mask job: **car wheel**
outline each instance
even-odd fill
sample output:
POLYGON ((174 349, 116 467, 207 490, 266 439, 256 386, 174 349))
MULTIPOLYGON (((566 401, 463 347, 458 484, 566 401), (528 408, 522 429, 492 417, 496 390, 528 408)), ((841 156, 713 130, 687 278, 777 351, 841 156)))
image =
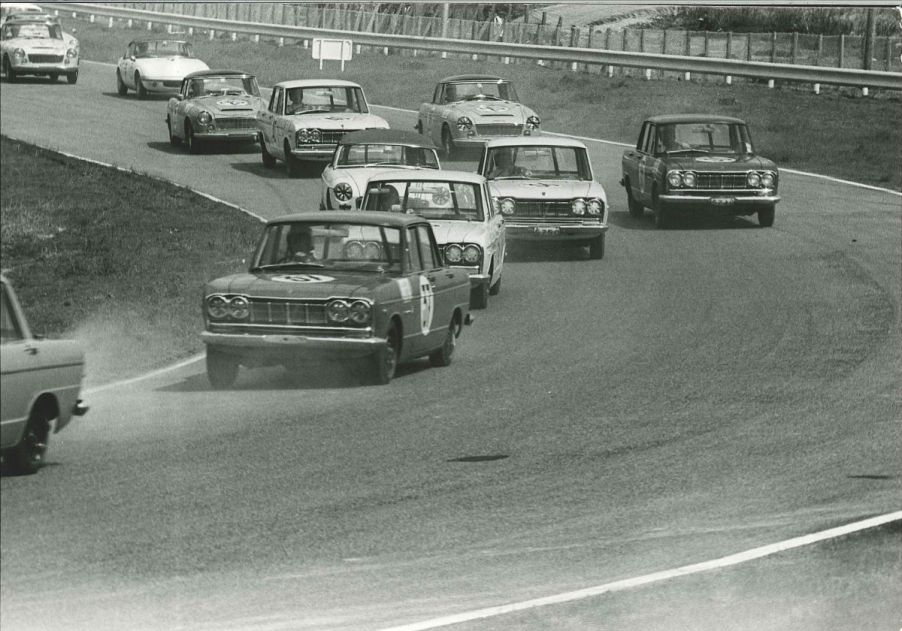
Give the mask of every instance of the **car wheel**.
POLYGON ((629 181, 627 180, 625 185, 626 190, 629 214, 633 217, 640 218, 644 213, 644 206, 635 199, 632 194, 629 181))
POLYGON ((488 293, 492 296, 498 295, 500 293, 502 280, 500 277, 495 283, 495 284, 491 286, 488 293))
POLYGON ((601 259, 604 257, 605 245, 605 234, 602 234, 590 241, 589 248, 589 253, 590 259, 601 259))
POLYGON ((200 153, 202 147, 200 142, 196 137, 192 127, 190 123, 186 123, 185 132, 185 143, 188 149, 189 153, 194 154, 200 153))
POLYGON ((171 119, 167 116, 167 126, 169 138, 170 145, 174 147, 181 145, 181 139, 177 136, 173 134, 171 119))
POLYGON ((429 360, 432 367, 445 367, 450 365, 456 344, 456 337, 457 327, 455 318, 453 316, 448 328, 445 338, 441 347, 429 355, 429 360))
POLYGON ((228 388, 234 385, 237 377, 239 366, 237 361, 234 357, 208 346, 206 353, 206 367, 208 378, 213 388, 219 390, 228 388))
POLYGON ((5 56, 2 63, 2 68, 8 82, 15 82, 17 78, 17 74, 12 68, 9 58, 5 56))
POLYGON ((78 77, 78 71, 73 72, 69 73, 66 76, 68 84, 73 85, 77 83, 78 77))
POLYGON ((442 145, 446 158, 451 159, 456 155, 457 149, 449 127, 444 126, 442 130, 442 145))
POLYGON ((372 378, 375 384, 380 385, 385 385, 389 383, 394 376, 397 366, 400 347, 400 338, 398 330, 393 323, 390 327, 386 337, 386 345, 377 352, 372 359, 373 364, 372 369, 372 378))
POLYGON ((276 160, 268 151, 266 147, 265 143, 262 138, 260 139, 262 162, 265 168, 273 168, 276 164, 276 160))
POLYGON ((142 82, 139 71, 134 74, 135 89, 136 95, 138 99, 145 99, 147 96, 147 92, 142 82))
POLYGON ((775 219, 775 205, 771 205, 766 208, 758 211, 758 222, 761 227, 772 227, 775 219))
POLYGON ((489 293, 488 283, 479 286, 471 290, 470 305, 470 309, 483 309, 487 308, 489 293))
POLYGON ((9 450, 5 456, 5 460, 13 473, 21 475, 28 475, 36 473, 44 462, 50 433, 50 422, 49 413, 37 406, 32 412, 29 418, 23 435, 19 443, 9 450))
POLYGON ((59 73, 51 73, 47 76, 50 82, 55 82, 57 81, 59 77, 59 73))
POLYGON ((665 205, 658 199, 657 195, 653 195, 654 226, 659 229, 664 229, 668 227, 670 222, 669 213, 665 205))
POLYGON ((117 68, 116 74, 117 92, 120 96, 124 96, 127 94, 128 90, 127 86, 124 83, 121 77, 119 70, 117 68))

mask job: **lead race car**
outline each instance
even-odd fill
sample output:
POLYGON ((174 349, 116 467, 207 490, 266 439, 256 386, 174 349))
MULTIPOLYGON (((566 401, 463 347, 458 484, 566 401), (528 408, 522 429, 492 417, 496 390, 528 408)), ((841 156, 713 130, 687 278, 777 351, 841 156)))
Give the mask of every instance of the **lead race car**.
POLYGON ((333 211, 302 213, 268 221, 248 271, 207 282, 202 297, 208 377, 214 388, 227 388, 235 382, 240 366, 282 365, 290 369, 307 362, 331 359, 364 361, 370 381, 383 385, 392 380, 398 363, 427 356, 433 366, 449 366, 462 325, 469 324, 469 280, 465 271, 445 266, 430 225, 424 218, 406 215, 333 211))
POLYGON ((170 143, 174 146, 179 145, 184 141, 191 153, 197 153, 202 147, 202 142, 217 140, 224 141, 257 141, 259 134, 256 121, 257 114, 266 104, 261 97, 256 78, 252 74, 235 70, 203 70, 187 75, 183 81, 180 93, 169 100, 166 119, 170 143))

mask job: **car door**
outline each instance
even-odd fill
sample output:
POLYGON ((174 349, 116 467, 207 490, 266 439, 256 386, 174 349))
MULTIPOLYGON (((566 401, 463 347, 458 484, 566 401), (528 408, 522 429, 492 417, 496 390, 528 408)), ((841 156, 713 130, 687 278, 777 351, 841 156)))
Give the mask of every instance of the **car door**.
POLYGON ((641 185, 641 199, 645 205, 650 207, 652 204, 652 198, 657 170, 658 160, 655 151, 655 147, 657 140, 657 125, 650 125, 646 136, 639 168, 641 185))
POLYGON ((485 253, 486 263, 491 266, 492 274, 490 285, 494 285, 501 276, 506 244, 503 216, 493 203, 488 183, 487 182, 481 185, 483 192, 483 207, 485 211, 485 221, 487 222, 488 242, 487 252, 485 253))
POLYGON ((39 365, 38 349, 28 330, 27 325, 14 307, 7 285, 3 281, 0 296, 0 389, 4 395, 0 399, 0 446, 5 449, 17 443, 25 425, 33 396, 33 392, 29 385, 32 374, 39 365))
POLYGON ((431 227, 427 222, 412 227, 416 234, 423 271, 420 277, 420 318, 422 341, 421 354, 437 349, 443 344, 455 303, 455 275, 453 271, 444 267, 441 255, 431 227))
POLYGON ((266 109, 262 110, 258 113, 258 124, 261 134, 262 140, 265 145, 268 152, 273 155, 280 155, 281 147, 278 147, 275 138, 275 128, 277 115, 280 109, 284 98, 283 94, 284 90, 280 85, 273 88, 270 100, 266 109))
POLYGON ((626 150, 623 155, 622 162, 623 175, 630 189, 629 193, 635 199, 640 199, 640 192, 644 184, 640 180, 640 164, 643 156, 643 152, 650 126, 649 122, 644 122, 641 128, 636 147, 626 150))
POLYGON ((181 98, 171 98, 168 104, 171 128, 174 134, 181 137, 182 135, 181 131, 184 127, 184 120, 187 107, 187 103, 186 99, 187 93, 188 80, 183 80, 180 92, 181 98))
POLYGON ((134 43, 130 43, 121 61, 121 77, 126 86, 132 89, 135 89, 134 77, 135 61, 135 47, 134 43))

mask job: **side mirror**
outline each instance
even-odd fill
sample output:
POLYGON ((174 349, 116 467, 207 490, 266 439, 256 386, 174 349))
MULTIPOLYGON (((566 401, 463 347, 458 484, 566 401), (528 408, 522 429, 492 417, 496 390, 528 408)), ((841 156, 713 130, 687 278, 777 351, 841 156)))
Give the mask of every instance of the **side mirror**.
POLYGON ((132 61, 136 61, 136 56, 134 55, 132 55, 128 58, 132 61))

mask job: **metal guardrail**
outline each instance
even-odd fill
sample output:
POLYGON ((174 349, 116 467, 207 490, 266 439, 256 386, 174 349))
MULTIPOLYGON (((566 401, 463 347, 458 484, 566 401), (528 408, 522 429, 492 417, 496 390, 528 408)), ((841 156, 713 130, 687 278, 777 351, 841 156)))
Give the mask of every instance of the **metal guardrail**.
POLYGON ((42 3, 42 5, 63 12, 72 12, 111 18, 127 19, 246 35, 290 39, 311 39, 317 37, 352 39, 355 44, 370 46, 482 55, 552 61, 719 75, 820 84, 829 84, 902 91, 902 73, 773 63, 607 50, 407 36, 247 22, 239 22, 93 4, 92 3, 42 3))

